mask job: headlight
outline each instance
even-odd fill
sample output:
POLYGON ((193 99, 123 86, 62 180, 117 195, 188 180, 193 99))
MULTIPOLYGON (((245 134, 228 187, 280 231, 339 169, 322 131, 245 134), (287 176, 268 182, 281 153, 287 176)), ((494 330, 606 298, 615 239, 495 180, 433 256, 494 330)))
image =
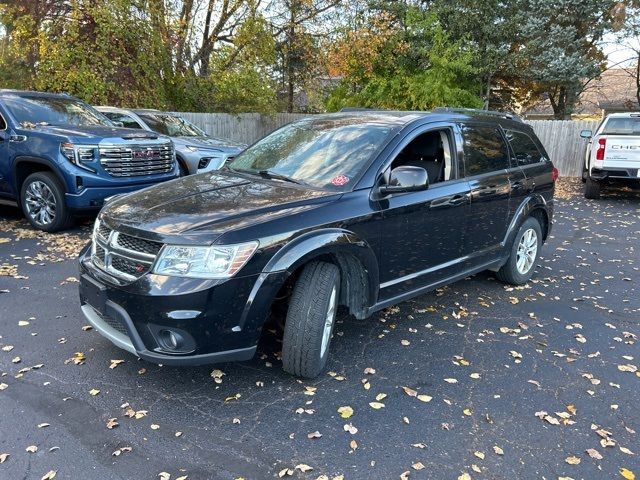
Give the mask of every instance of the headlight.
POLYGON ((190 152, 195 152, 199 150, 199 148, 195 146, 186 146, 185 149, 190 152))
POLYGON ((96 147, 90 146, 78 146, 71 143, 61 143, 60 149, 61 154, 68 160, 79 167, 92 172, 96 171, 83 163, 90 162, 94 161, 94 153, 96 147))
POLYGON ((259 244, 256 240, 248 243, 232 245, 216 245, 208 247, 200 246, 188 246, 166 245, 162 249, 153 269, 153 273, 171 276, 216 279, 230 278, 242 268, 253 254, 259 244))

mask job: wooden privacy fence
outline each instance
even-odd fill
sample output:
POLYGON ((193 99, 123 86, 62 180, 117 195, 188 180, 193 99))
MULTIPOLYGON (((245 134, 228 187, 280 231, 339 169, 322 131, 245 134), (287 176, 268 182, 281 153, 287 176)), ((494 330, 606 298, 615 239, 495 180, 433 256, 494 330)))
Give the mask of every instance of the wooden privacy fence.
MULTIPOLYGON (((235 115, 222 113, 198 113, 178 112, 185 118, 198 126, 212 136, 247 144, 251 144, 276 129, 292 121, 309 116, 305 114, 279 113, 272 115, 264 115, 256 113, 248 113, 235 115)), ((595 131, 598 121, 569 121, 547 120, 527 121, 533 128, 562 176, 570 176, 575 177, 581 175, 585 141, 579 137, 579 133, 583 128, 595 131)))

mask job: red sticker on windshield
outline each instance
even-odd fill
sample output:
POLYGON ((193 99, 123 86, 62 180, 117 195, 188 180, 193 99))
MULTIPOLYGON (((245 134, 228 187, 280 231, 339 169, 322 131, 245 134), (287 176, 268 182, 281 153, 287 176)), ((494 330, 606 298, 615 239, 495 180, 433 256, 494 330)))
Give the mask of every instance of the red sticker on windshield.
POLYGON ((336 186, 342 186, 348 183, 349 182, 349 178, 347 176, 343 175, 338 175, 331 180, 331 183, 336 186))

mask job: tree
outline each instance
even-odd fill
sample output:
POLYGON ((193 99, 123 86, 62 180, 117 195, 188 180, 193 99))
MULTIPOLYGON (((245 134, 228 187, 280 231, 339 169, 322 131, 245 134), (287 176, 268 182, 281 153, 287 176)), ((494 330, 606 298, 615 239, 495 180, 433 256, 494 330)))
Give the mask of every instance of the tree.
POLYGON ((622 63, 632 63, 634 80, 635 80, 635 95, 637 103, 637 108, 640 108, 640 8, 633 8, 628 12, 623 25, 619 32, 618 39, 619 44, 630 53, 629 58, 623 60, 622 63))
POLYGON ((476 80, 476 71, 472 65, 473 51, 462 42, 453 41, 444 30, 434 15, 419 7, 408 6, 400 16, 387 10, 354 31, 348 32, 336 43, 334 56, 336 69, 334 73, 343 76, 341 83, 332 93, 327 104, 331 111, 347 106, 418 110, 430 109, 437 106, 478 107, 483 104, 478 94, 479 86, 476 80))
POLYGON ((521 27, 518 42, 521 46, 519 52, 518 69, 522 78, 531 84, 527 91, 542 91, 550 101, 556 119, 570 119, 580 94, 591 80, 599 76, 605 67, 606 62, 600 46, 603 36, 620 22, 620 15, 624 16, 624 2, 609 0, 582 0, 578 2, 570 0, 523 0, 519 6, 519 16, 521 27))

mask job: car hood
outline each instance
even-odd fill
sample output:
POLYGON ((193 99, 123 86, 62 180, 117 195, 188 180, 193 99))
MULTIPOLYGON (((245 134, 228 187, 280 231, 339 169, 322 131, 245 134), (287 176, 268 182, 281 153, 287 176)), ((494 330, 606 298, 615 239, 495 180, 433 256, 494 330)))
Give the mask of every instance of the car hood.
POLYGON ((192 146, 204 149, 213 150, 217 150, 225 153, 234 154, 238 153, 246 148, 246 145, 234 143, 221 139, 205 137, 189 137, 179 136, 177 137, 171 137, 178 149, 183 146, 192 146))
POLYGON ((101 216, 111 228, 145 238, 169 242, 200 241, 204 238, 211 244, 221 234, 285 215, 310 209, 340 196, 334 192, 323 191, 290 184, 277 180, 270 180, 219 171, 189 176, 147 188, 114 200, 102 209, 101 216))
POLYGON ((63 125, 59 126, 55 125, 37 125, 32 128, 23 128, 24 132, 35 131, 42 133, 67 138, 70 142, 87 144, 90 143, 99 143, 107 138, 121 141, 142 140, 151 140, 164 137, 152 132, 142 131, 138 129, 132 129, 116 127, 100 126, 81 126, 63 125))

